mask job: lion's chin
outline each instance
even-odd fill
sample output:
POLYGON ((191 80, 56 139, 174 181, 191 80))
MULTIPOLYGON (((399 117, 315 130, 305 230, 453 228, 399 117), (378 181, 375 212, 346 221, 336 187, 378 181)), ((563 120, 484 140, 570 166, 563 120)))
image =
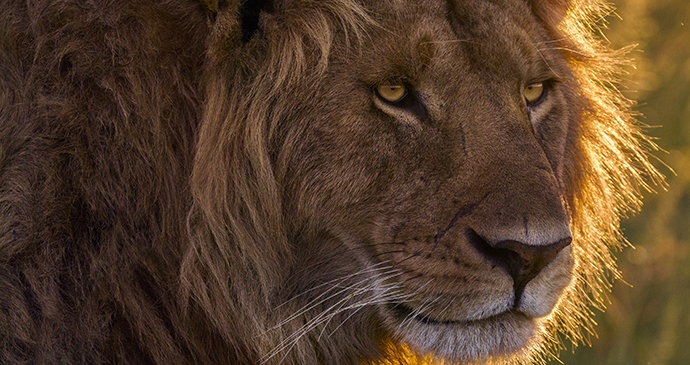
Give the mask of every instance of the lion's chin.
POLYGON ((436 321, 426 317, 411 315, 411 309, 397 305, 391 305, 386 309, 389 327, 397 340, 408 345, 415 352, 421 356, 430 356, 460 363, 481 361, 491 358, 501 357, 519 352, 538 340, 539 334, 539 319, 531 318, 515 310, 509 310, 480 320, 458 321, 436 321))

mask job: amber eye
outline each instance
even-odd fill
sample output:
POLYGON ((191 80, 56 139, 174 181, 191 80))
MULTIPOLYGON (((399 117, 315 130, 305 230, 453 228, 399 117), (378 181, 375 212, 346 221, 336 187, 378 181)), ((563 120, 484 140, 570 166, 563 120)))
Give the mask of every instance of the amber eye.
POLYGON ((540 82, 538 83, 534 83, 527 86, 523 89, 523 95, 528 104, 534 104, 540 101, 544 94, 544 84, 540 82))
POLYGON ((378 95, 385 100, 389 102, 394 103, 398 102, 406 96, 407 92, 407 88, 402 84, 389 84, 385 85, 379 85, 376 90, 378 95))

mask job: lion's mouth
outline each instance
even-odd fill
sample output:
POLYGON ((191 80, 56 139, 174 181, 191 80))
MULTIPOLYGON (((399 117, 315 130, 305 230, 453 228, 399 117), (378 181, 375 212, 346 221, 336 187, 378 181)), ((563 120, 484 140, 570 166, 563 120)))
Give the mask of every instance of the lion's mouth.
POLYGON ((422 323, 431 325, 444 324, 459 324, 464 322, 462 321, 436 320, 426 316, 420 313, 418 313, 410 307, 404 304, 400 303, 388 303, 388 308, 393 315, 397 319, 403 322, 407 320, 412 319, 422 323))
POLYGON ((401 323, 412 320, 428 325, 465 325, 482 322, 493 321, 499 321, 508 316, 518 316, 526 318, 528 317, 526 315, 513 309, 502 312, 477 319, 465 320, 451 320, 445 319, 441 320, 429 317, 412 308, 409 306, 402 303, 390 303, 386 306, 394 318, 401 323))

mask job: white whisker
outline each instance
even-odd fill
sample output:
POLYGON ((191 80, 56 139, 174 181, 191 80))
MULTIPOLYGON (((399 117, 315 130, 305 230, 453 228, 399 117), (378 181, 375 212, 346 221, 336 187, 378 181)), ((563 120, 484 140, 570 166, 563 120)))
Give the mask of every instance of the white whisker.
POLYGON ((392 300, 407 300, 410 295, 403 295, 398 291, 400 284, 382 284, 386 281, 402 275, 402 270, 378 264, 365 270, 329 282, 332 286, 304 306, 297 312, 265 332, 271 331, 281 327, 321 305, 342 295, 343 297, 315 316, 284 339, 261 359, 262 364, 279 354, 283 353, 280 363, 284 361, 291 351, 303 337, 319 326, 323 326, 317 340, 321 339, 331 320, 341 313, 353 311, 336 327, 336 331, 349 319, 364 307, 374 305, 386 303, 392 300), (349 285, 343 285, 347 280, 360 275, 372 273, 376 273, 367 276, 363 279, 349 285), (358 301, 356 297, 365 297, 358 301))
MULTIPOLYGON (((347 279, 352 277, 373 271, 379 268, 378 266, 382 266, 390 261, 388 260, 375 264, 363 271, 355 273, 339 278, 328 281, 313 287, 301 293, 290 298, 290 299, 275 307, 276 310, 299 298, 311 292, 338 281, 342 281, 343 279, 347 279)), ((381 269, 385 269, 392 268, 392 266, 379 267, 381 269)))
MULTIPOLYGON (((375 271, 375 268, 369 268, 369 269, 334 280, 328 282, 327 284, 332 284, 337 281, 337 283, 333 285, 306 304, 301 310, 280 322, 276 325, 268 329, 266 332, 276 329, 282 326, 307 312, 322 303, 328 300, 339 293, 337 292, 327 297, 327 295, 336 289, 346 290, 365 281, 376 279, 382 275, 380 274, 376 274, 370 277, 367 277, 360 281, 348 287, 341 287, 341 284, 348 279, 358 275, 365 274, 375 271), (326 298, 322 298, 326 296, 326 298)), ((288 302, 281 304, 281 306, 286 304, 288 302)), ((296 298, 292 298, 290 301, 294 300, 296 298)), ((394 270, 399 272, 401 270, 394 270)), ((396 276, 401 274, 397 273, 396 276)), ((324 284, 319 285, 323 286, 324 284)), ((303 295, 304 293, 299 294, 303 295)))

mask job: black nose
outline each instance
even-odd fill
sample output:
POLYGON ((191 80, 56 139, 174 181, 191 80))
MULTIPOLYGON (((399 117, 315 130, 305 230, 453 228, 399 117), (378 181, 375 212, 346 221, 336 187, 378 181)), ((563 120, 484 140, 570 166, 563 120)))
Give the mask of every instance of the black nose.
POLYGON ((514 280, 515 299, 516 303, 519 299, 526 285, 539 274, 540 271, 554 259, 559 252, 571 243, 572 237, 569 236, 552 243, 543 245, 532 245, 513 240, 505 240, 494 243, 490 243, 473 231, 469 231, 468 235, 469 240, 474 246, 486 259, 498 266, 503 267, 514 280))

